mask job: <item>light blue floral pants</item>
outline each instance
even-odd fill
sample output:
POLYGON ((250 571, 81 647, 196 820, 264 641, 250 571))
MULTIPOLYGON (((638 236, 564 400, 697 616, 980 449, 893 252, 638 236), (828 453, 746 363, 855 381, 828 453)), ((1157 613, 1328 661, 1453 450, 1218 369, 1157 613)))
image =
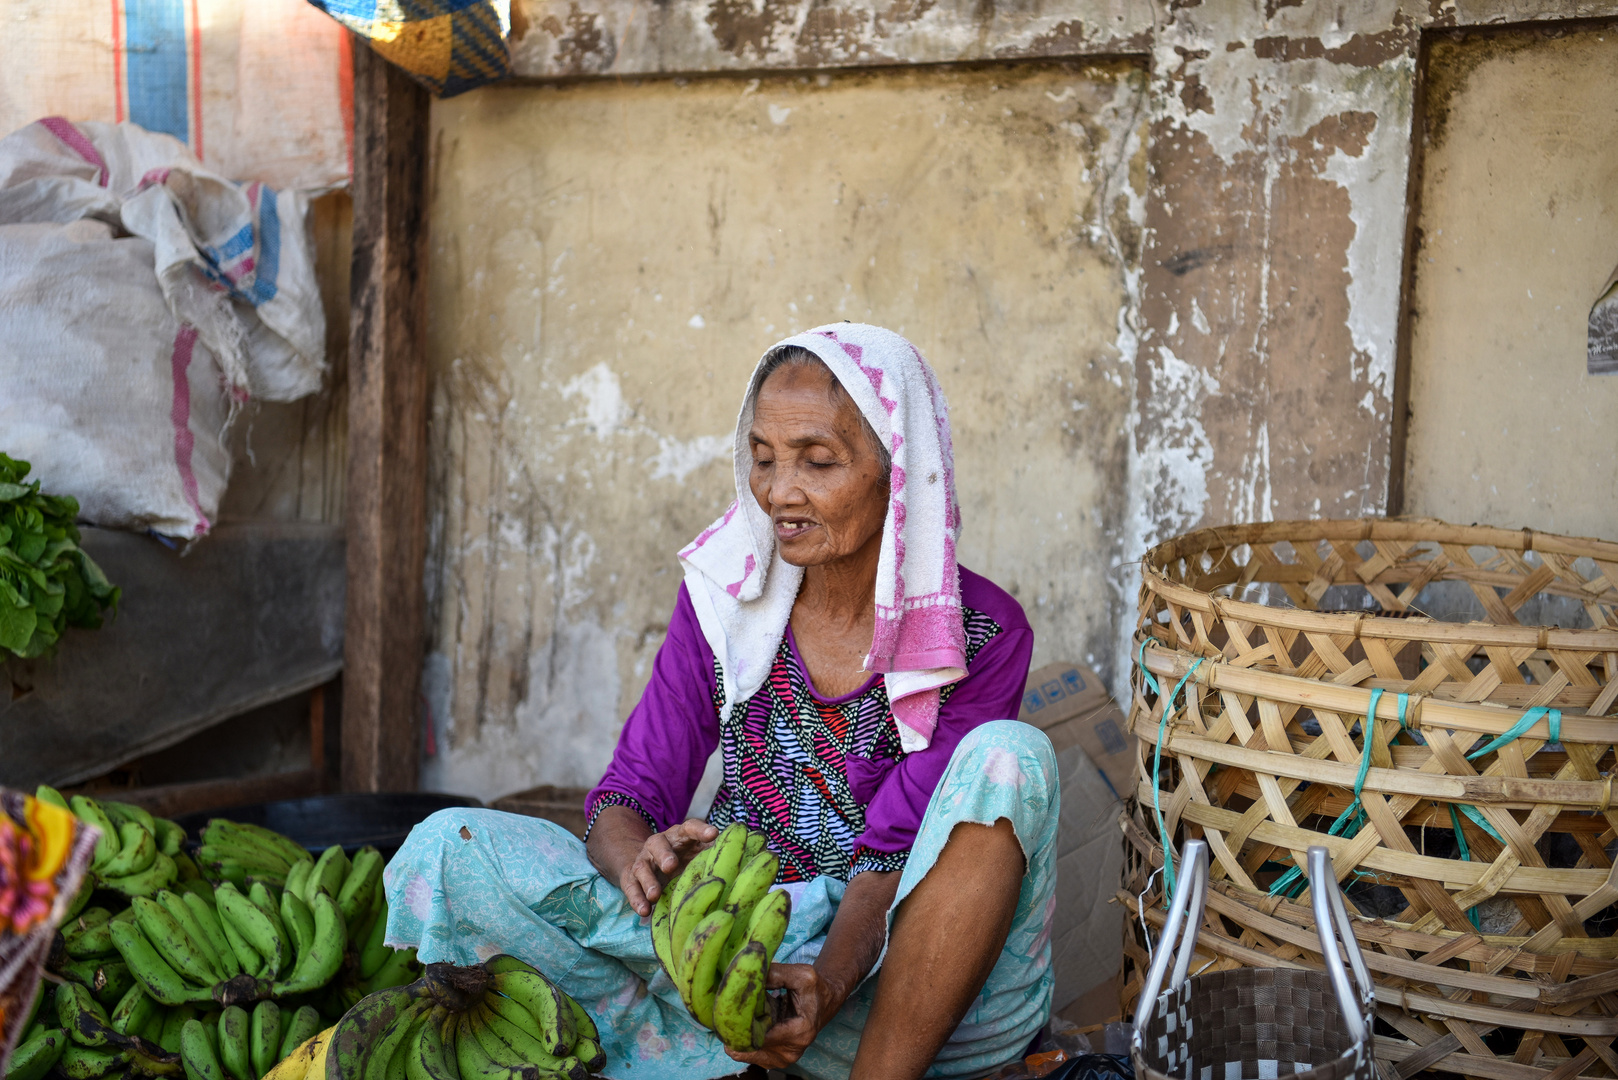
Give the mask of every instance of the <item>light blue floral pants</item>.
MULTIPOLYGON (((617 886, 594 870, 579 839, 550 821, 484 810, 453 809, 437 813, 416 827, 385 872, 390 912, 386 938, 392 946, 417 946, 422 961, 471 964, 504 952, 533 964, 579 1001, 599 1025, 608 1061, 603 1074, 616 1080, 710 1080, 742 1071, 713 1035, 690 1017, 655 957, 647 922, 636 915, 617 886)), ((895 909, 932 869, 956 824, 1011 821, 1028 863, 1008 940, 979 997, 925 1075, 932 1077, 981 1077, 1016 1059, 1048 1018, 1053 984, 1049 945, 1060 793, 1054 754, 1044 733, 1018 721, 983 724, 962 740, 929 803, 895 896, 895 909)), ((856 991, 791 1072, 820 1080, 843 1080, 849 1073, 879 980, 872 976, 856 991)), ((790 925, 777 961, 807 964, 818 955, 845 888, 845 883, 826 876, 784 886, 794 895, 790 925)))

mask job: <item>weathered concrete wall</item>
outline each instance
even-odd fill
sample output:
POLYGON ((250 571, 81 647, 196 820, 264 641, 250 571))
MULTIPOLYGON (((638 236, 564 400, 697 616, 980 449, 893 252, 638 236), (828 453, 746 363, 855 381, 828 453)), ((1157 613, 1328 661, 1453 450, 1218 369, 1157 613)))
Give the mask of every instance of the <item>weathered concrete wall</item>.
POLYGON ((966 438, 969 551, 975 564, 1016 587, 1035 616, 1040 658, 1087 657, 1124 693, 1133 560, 1153 541, 1213 521, 1385 512, 1399 495, 1395 464, 1408 358, 1401 351, 1401 309, 1419 50, 1445 28, 1618 15, 1618 0, 1359 0, 1327 5, 1288 0, 664 0, 515 0, 512 43, 520 75, 551 89, 485 91, 438 107, 434 351, 440 361, 434 591, 439 616, 428 688, 447 756, 428 771, 431 783, 488 793, 530 781, 592 781, 659 639, 675 572, 668 553, 728 497, 721 465, 697 465, 729 428, 735 392, 693 405, 692 383, 735 386, 760 346, 844 296, 854 316, 904 326, 941 367, 966 438), (1048 91, 1083 113, 1039 131, 1033 77, 972 68, 983 61, 1122 57, 1149 67, 1145 94, 1092 74, 1048 91), (886 193, 853 211, 825 206, 852 191, 886 193), (631 515, 605 509, 632 478, 639 482, 631 515), (1061 511, 1061 546, 1030 539, 1061 511), (978 367, 997 354, 1021 361, 983 381, 978 367), (994 182, 1000 210, 980 213, 976 194, 994 182), (904 73, 905 66, 964 62, 963 68, 904 73), (736 84, 697 77, 740 71, 736 84), (889 248, 865 248, 874 228, 889 248))
POLYGON ((1618 114, 1610 105, 1618 91, 1618 31, 1589 29, 1553 38, 1529 32, 1436 43, 1430 57, 1420 211, 1421 247, 1415 262, 1407 508, 1414 513, 1610 538, 1618 535, 1618 378, 1586 373, 1587 310, 1618 261, 1618 114))
POLYGON ((1020 596, 1039 632, 1039 660, 1106 656, 1126 599, 1115 586, 1126 500, 1133 360, 1118 342, 1142 213, 1144 74, 1136 64, 1108 62, 886 72, 520 88, 471 95, 435 106, 432 236, 435 471, 430 586, 434 625, 427 688, 441 750, 426 774, 432 785, 491 796, 535 783, 590 783, 607 763, 619 724, 643 688, 680 580, 674 554, 733 498, 728 448, 745 380, 762 349, 794 331, 843 318, 882 323, 910 336, 936 366, 952 407, 965 528, 960 557, 1020 596))

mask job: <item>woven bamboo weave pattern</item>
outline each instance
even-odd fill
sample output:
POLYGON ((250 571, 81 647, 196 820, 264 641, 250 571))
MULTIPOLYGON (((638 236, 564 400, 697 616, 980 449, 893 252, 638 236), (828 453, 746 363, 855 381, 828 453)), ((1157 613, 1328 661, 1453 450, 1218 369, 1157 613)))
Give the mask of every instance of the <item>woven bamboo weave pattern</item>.
MULTIPOLYGON (((1162 828, 1176 850, 1184 838, 1206 838, 1213 853, 1209 913, 1198 948, 1216 969, 1321 967, 1300 865, 1311 844, 1329 848, 1378 988, 1378 1055, 1390 1077, 1432 1068, 1495 1080, 1618 1076, 1618 869, 1618 810, 1613 777, 1618 726, 1618 543, 1415 519, 1262 523, 1203 530, 1161 544, 1144 559, 1130 724, 1140 751, 1135 807, 1125 825, 1134 861, 1121 900, 1155 933, 1162 920, 1165 881, 1162 828)), ((1140 941, 1129 943, 1133 962, 1145 961, 1140 941)))

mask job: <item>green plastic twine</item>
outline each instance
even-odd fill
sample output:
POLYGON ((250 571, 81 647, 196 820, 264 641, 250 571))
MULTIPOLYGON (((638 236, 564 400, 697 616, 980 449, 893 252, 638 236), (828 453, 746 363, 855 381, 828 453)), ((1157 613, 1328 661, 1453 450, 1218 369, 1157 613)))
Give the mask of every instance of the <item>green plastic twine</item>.
MULTIPOLYGON (((1203 658, 1196 658, 1164 702, 1153 757, 1153 804, 1155 818, 1163 850, 1166 898, 1172 900, 1177 887, 1172 848, 1169 841, 1160 803, 1160 771, 1162 748, 1165 739, 1168 719, 1173 710, 1173 703, 1191 676, 1203 662, 1203 658)), ((1160 685, 1144 664, 1144 650, 1151 638, 1141 641, 1137 657, 1137 663, 1150 689, 1161 698, 1162 694, 1160 685)))
POLYGON ((1466 755, 1468 760, 1472 760, 1505 746, 1527 732, 1542 716, 1546 717, 1550 743, 1560 743, 1561 710, 1542 706, 1528 709, 1512 727, 1481 748, 1466 755))
MULTIPOLYGON (((1464 861, 1472 861, 1470 852, 1455 804, 1449 804, 1448 808, 1452 823, 1453 830, 1461 856, 1464 861)), ((1468 907, 1467 912, 1468 918, 1477 930, 1482 928, 1474 907, 1468 907)))
MULTIPOLYGON (((1372 739, 1375 733, 1375 715, 1383 689, 1372 689, 1368 711, 1362 722, 1362 752, 1354 786, 1354 799, 1328 829, 1328 835, 1352 838, 1363 827, 1364 817, 1361 805, 1361 795, 1370 764, 1372 739)), ((1269 888, 1269 895, 1291 894, 1302 881, 1303 870, 1295 863, 1289 870, 1275 881, 1269 888)), ((1403 723, 1407 695, 1400 694, 1400 718, 1403 723)))

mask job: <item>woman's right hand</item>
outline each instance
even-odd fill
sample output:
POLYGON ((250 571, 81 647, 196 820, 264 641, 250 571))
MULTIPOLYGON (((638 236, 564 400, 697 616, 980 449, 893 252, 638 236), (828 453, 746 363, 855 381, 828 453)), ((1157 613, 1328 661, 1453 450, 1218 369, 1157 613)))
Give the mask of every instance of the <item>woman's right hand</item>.
POLYGON ((666 830, 652 835, 646 839, 635 856, 623 869, 620 875, 619 886, 636 912, 642 916, 649 916, 666 883, 687 863, 716 839, 719 829, 699 818, 690 818, 666 830))

